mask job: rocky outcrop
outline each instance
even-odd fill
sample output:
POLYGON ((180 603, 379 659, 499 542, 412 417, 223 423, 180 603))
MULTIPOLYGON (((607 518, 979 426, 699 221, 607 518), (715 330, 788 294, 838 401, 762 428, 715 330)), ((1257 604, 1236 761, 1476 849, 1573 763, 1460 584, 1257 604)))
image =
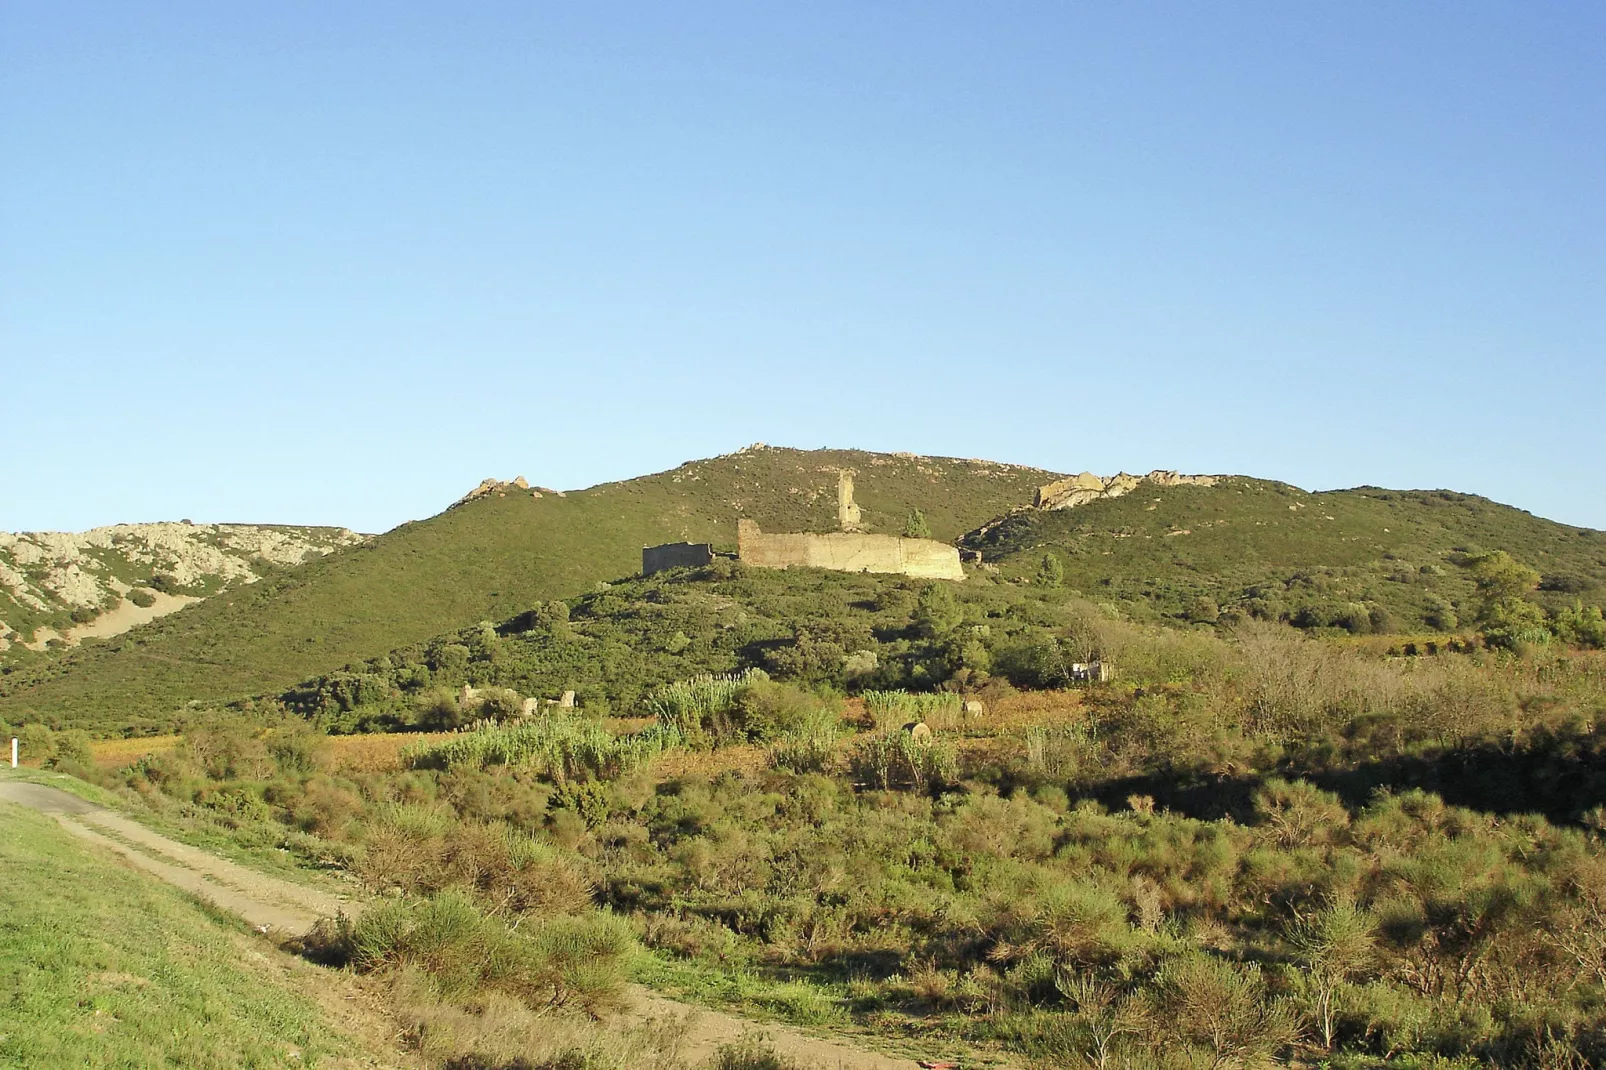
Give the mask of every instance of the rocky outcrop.
POLYGON ((71 642, 86 635, 108 636, 176 609, 220 587, 257 581, 266 566, 291 566, 365 539, 345 528, 177 523, 113 525, 79 533, 48 532, 0 533, 0 647, 24 640, 35 648, 56 637, 71 642), (68 614, 77 627, 66 627, 68 614))
POLYGON ((1051 510, 1072 508, 1092 501, 1123 496, 1145 483, 1163 487, 1171 487, 1185 485, 1214 486, 1219 477, 1204 475, 1183 475, 1171 470, 1155 470, 1142 477, 1122 472, 1110 477, 1101 477, 1087 472, 1038 487, 1033 504, 1036 509, 1051 510))
POLYGON ((511 481, 500 481, 493 478, 487 478, 448 508, 457 508, 478 500, 492 496, 504 497, 511 493, 527 494, 535 498, 540 498, 546 495, 564 496, 564 492, 544 487, 534 487, 520 474, 511 481))

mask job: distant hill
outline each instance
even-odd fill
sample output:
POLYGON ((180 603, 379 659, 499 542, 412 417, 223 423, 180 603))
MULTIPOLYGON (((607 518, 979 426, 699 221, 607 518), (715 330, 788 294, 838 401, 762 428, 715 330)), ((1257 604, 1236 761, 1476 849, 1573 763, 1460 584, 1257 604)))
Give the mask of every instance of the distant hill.
POLYGON ((0 653, 63 647, 85 638, 115 635, 229 587, 254 582, 263 575, 361 542, 363 537, 343 528, 271 525, 185 523, 120 524, 78 533, 46 532, 0 533, 0 653))
MULTIPOLYGON (((741 600, 762 597, 755 581, 721 592, 713 608, 743 616, 746 631, 715 638, 718 615, 673 627, 653 606, 660 588, 623 586, 601 601, 579 597, 638 574, 642 546, 684 539, 734 549, 736 518, 753 518, 770 531, 835 529, 838 472, 853 470, 865 530, 898 533, 914 509, 922 510, 933 537, 978 550, 987 586, 1044 585, 1044 557, 1054 557, 1063 598, 1082 597, 1128 619, 1204 625, 1245 616, 1281 620, 1322 633, 1447 632, 1466 628, 1478 604, 1463 560, 1479 551, 1503 549, 1544 575, 1538 599, 1550 605, 1606 602, 1606 533, 1559 524, 1478 497, 1445 491, 1392 491, 1370 488, 1311 493, 1283 484, 1230 475, 1200 486, 1164 474, 1107 481, 1122 497, 1078 489, 1100 481, 987 461, 757 447, 664 472, 568 493, 488 480, 445 512, 223 593, 109 640, 90 641, 45 663, 0 668, 0 720, 90 724, 100 731, 151 731, 171 725, 183 709, 349 686, 394 651, 396 667, 427 659, 423 650, 483 621, 510 623, 548 599, 566 599, 575 612, 609 620, 608 647, 544 669, 548 655, 526 651, 527 674, 516 683, 551 688, 568 676, 603 684, 614 700, 633 692, 623 678, 763 662, 762 652, 803 625, 812 639, 847 648, 858 640, 824 623, 885 590, 920 586, 900 577, 863 579, 820 603, 795 609, 741 600), (684 641, 706 646, 656 658, 650 653, 684 641), (1061 487, 1042 500, 1073 508, 1033 508, 1044 484, 1061 487)), ((788 598, 816 582, 801 574, 762 596, 788 598)))
POLYGON ((1446 491, 1393 491, 1370 487, 1312 493, 1282 483, 1229 476, 1210 487, 1140 485, 1125 495, 1060 510, 1020 509, 965 536, 964 545, 977 550, 1006 577, 1034 579, 1051 553, 1064 569, 1063 587, 1115 605, 1132 619, 1212 619, 1221 611, 1287 621, 1307 628, 1341 628, 1347 631, 1452 629, 1477 609, 1471 578, 1457 563, 1478 552, 1503 549, 1544 576, 1535 598, 1553 608, 1580 598, 1585 604, 1606 602, 1606 532, 1560 524, 1477 496, 1446 491))
POLYGON ((934 538, 950 541, 1032 498, 1036 487, 1059 476, 1039 469, 990 462, 835 450, 809 451, 756 447, 717 458, 690 462, 670 471, 565 494, 507 484, 484 484, 455 508, 195 605, 112 639, 86 645, 44 665, 13 666, 0 679, 0 717, 12 723, 35 718, 155 729, 188 704, 218 704, 249 695, 274 694, 318 674, 485 619, 505 620, 539 600, 575 596, 600 582, 636 574, 643 545, 686 539, 734 548, 736 519, 750 517, 771 530, 834 530, 838 471, 853 469, 864 529, 898 533, 913 509, 922 510, 934 538))
POLYGON ((1426 649, 1435 635, 1468 639, 1480 600, 1460 559, 1495 546, 1544 564, 1547 587, 1534 596, 1553 605, 1576 597, 1598 605, 1606 534, 1562 526, 1468 495, 1360 490, 1312 494, 1278 483, 1223 476, 1208 487, 1146 482, 1068 510, 1018 510, 966 537, 992 559, 949 588, 953 598, 942 637, 921 623, 920 603, 930 583, 899 576, 741 567, 727 561, 616 582, 563 603, 445 634, 303 683, 279 696, 288 706, 336 731, 439 726, 481 715, 460 688, 506 688, 540 700, 574 689, 584 705, 639 714, 643 695, 657 685, 699 674, 761 668, 780 678, 849 689, 930 688, 966 668, 972 685, 992 674, 1026 687, 1062 682, 1065 666, 1045 653, 1049 633, 1069 640, 1069 658, 1114 656, 1085 622, 1115 617, 1187 627, 1228 626, 1243 616, 1284 621, 1320 634, 1386 633, 1394 637, 1376 649, 1426 649), (1042 559, 1050 554, 1063 563, 1058 587, 1045 581, 1042 559))

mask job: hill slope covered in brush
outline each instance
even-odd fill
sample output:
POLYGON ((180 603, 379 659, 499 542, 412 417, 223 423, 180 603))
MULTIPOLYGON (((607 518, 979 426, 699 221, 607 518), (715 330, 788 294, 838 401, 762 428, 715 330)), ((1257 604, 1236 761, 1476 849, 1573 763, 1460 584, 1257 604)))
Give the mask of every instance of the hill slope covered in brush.
POLYGON ((217 704, 250 695, 272 694, 319 673, 479 621, 506 619, 539 600, 575 596, 598 583, 638 572, 641 546, 684 539, 734 547, 736 518, 749 516, 771 530, 834 530, 838 470, 853 469, 863 525, 869 531, 900 532, 911 510, 923 510, 934 537, 948 541, 1019 505, 1056 473, 988 462, 832 450, 806 451, 765 447, 683 465, 670 471, 560 495, 506 486, 426 520, 403 525, 366 543, 281 573, 41 666, 22 667, 0 677, 0 718, 13 723, 34 719, 156 727, 188 704, 217 704))
POLYGON ((1121 498, 1099 500, 1070 510, 1020 510, 965 536, 963 545, 977 550, 1007 578, 1037 579, 1050 555, 1063 571, 1063 587, 1116 606, 1125 617, 1213 622, 1221 612, 1281 620, 1306 628, 1340 628, 1349 632, 1451 630, 1470 619, 1478 604, 1472 574, 1461 565, 1479 553, 1502 549, 1542 575, 1535 599, 1552 610, 1581 599, 1586 605, 1606 602, 1606 532, 1552 522, 1478 496, 1445 491, 1394 491, 1368 487, 1311 493, 1284 483, 1229 476, 1212 487, 1143 485, 1121 498))

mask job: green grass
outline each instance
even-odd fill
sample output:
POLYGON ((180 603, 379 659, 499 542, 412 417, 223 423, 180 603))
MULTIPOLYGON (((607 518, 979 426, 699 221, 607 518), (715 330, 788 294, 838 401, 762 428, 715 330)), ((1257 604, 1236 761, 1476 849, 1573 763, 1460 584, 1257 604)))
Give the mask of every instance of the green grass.
POLYGON ((273 968, 266 957, 274 954, 178 893, 123 868, 83 847, 48 817, 8 805, 0 809, 0 870, 0 988, 8 994, 0 1007, 0 1064, 35 1067, 259 1067, 348 1065, 356 1043, 329 1026, 314 1001, 273 968))
POLYGON ((0 672, 0 720, 72 722, 104 733, 160 731, 175 723, 192 704, 217 705, 252 695, 273 694, 309 677, 485 619, 505 620, 539 600, 575 596, 600 582, 636 574, 643 545, 686 539, 734 548, 736 519, 749 516, 772 530, 833 530, 838 468, 853 468, 866 528, 899 533, 911 509, 922 509, 936 538, 951 539, 1022 502, 1055 474, 1018 466, 849 451, 763 449, 687 464, 668 472, 540 499, 518 492, 488 497, 211 599, 118 637, 41 663, 33 660, 0 672))

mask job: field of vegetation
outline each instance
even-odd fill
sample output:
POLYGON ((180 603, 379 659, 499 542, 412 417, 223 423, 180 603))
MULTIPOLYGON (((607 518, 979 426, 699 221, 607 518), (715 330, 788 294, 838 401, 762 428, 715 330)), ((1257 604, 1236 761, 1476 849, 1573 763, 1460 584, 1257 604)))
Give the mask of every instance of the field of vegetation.
MULTIPOLYGON (((1033 1068, 1297 1065, 1570 1068, 1606 1065, 1606 537, 1466 496, 1362 490, 1312 494, 1254 479, 1155 489, 1056 513, 1009 509, 1042 474, 969 462, 763 450, 565 497, 490 497, 290 573, 284 590, 238 611, 228 603, 9 679, 3 711, 31 759, 90 780, 159 827, 263 866, 358 881, 379 904, 356 921, 334 919, 295 949, 383 993, 417 1056, 435 1066, 575 1070, 677 1065, 672 1035, 635 1028, 610 1047, 587 1021, 613 1012, 631 978, 685 998, 973 1066, 995 1057, 1033 1068), (784 527, 830 528, 839 466, 853 466, 873 526, 959 537, 985 555, 963 583, 715 563, 632 578, 641 542, 722 536, 738 511, 784 527), (284 654, 313 636, 361 656, 284 654)), ((722 1070, 786 1065, 757 1049, 720 1055, 722 1070)))
POLYGON ((642 546, 685 539, 734 548, 736 519, 745 515, 774 530, 831 530, 835 528, 837 471, 855 469, 858 498, 868 530, 900 533, 911 511, 921 510, 935 538, 950 540, 1025 501, 1055 473, 987 462, 830 450, 809 451, 763 448, 686 464, 668 472, 557 495, 514 491, 489 496, 211 599, 117 637, 58 654, 26 655, 0 665, 0 717, 13 722, 74 716, 151 732, 168 731, 181 711, 280 691, 303 679, 479 621, 504 619, 541 600, 576 596, 598 583, 637 573, 642 546))
MULTIPOLYGON (((95 767, 86 737, 59 732, 57 761, 175 827, 350 874, 391 904, 354 926, 333 925, 301 950, 396 991, 441 1062, 477 1051, 475 1066, 514 1065, 499 1016, 605 1013, 630 975, 681 996, 971 1063, 995 1052, 1032 1066, 1416 1065, 1600 1066, 1606 1054, 1606 659, 1514 590, 1539 581, 1507 558, 1469 564, 1473 628, 1443 642, 1305 631, 1255 619, 1178 628, 1126 621, 1043 580, 958 587, 805 571, 755 574, 725 566, 611 587, 576 601, 566 621, 549 603, 504 628, 472 629, 445 660, 367 666, 371 699, 343 705, 337 677, 297 690, 288 709, 192 724, 175 744, 115 769, 95 767), (399 739, 380 759, 343 761, 324 730, 425 723, 448 733, 399 739), (524 713, 515 681, 542 695, 594 663, 580 707, 524 713), (1117 668, 1113 681, 1067 690, 1058 665, 1097 656, 1117 668), (777 641, 741 629, 780 620, 836 621, 837 638, 796 630, 777 641), (1499 631, 1512 614, 1550 623, 1525 641, 1499 631), (631 661, 575 656, 590 643, 631 661)), ((631 1065, 600 1053, 557 1067, 631 1065)))
POLYGON ((1470 621, 1480 601, 1474 574, 1464 565, 1481 554, 1502 549, 1540 573, 1535 600, 1551 609, 1606 602, 1606 532, 1553 523, 1476 496, 1443 491, 1392 491, 1370 488, 1310 493, 1279 483, 1232 476, 1213 486, 1141 487, 1124 497, 1065 511, 1019 511, 967 536, 963 543, 999 563, 1005 576, 1035 578, 1049 555, 1065 586, 1118 606, 1125 617, 1214 623, 1221 615, 1286 621, 1307 629, 1339 629, 1354 634, 1453 630, 1470 621))

